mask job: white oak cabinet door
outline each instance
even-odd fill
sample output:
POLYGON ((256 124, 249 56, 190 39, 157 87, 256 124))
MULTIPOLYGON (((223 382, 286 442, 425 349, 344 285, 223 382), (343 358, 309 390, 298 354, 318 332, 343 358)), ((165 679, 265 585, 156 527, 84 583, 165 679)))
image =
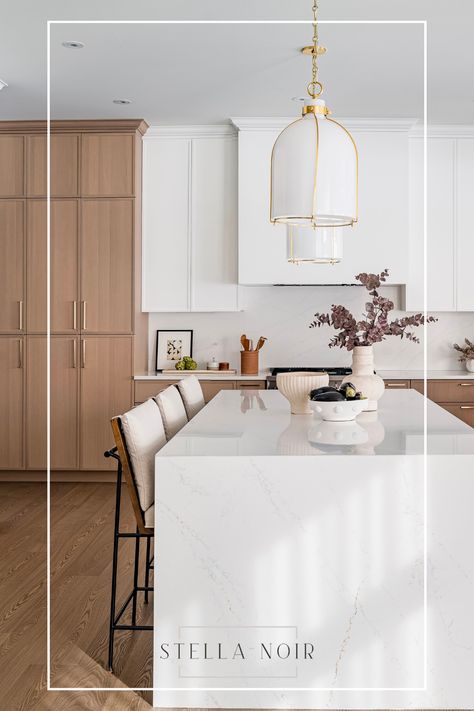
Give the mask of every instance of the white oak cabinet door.
POLYGON ((279 284, 349 284, 355 282, 354 276, 363 271, 379 271, 389 267, 391 284, 405 284, 408 278, 408 130, 362 130, 349 126, 357 145, 359 157, 359 221, 353 228, 344 228, 344 254, 342 262, 336 265, 288 264, 286 256, 286 228, 282 225, 271 225, 269 218, 270 192, 270 166, 272 147, 279 133, 280 128, 250 127, 248 119, 241 124, 237 118, 235 122, 239 127, 239 283, 252 285, 279 284))

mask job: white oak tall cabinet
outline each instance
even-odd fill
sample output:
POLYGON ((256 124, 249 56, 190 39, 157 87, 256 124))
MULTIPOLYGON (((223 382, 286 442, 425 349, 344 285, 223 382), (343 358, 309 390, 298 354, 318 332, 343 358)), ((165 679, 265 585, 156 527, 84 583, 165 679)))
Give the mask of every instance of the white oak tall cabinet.
MULTIPOLYGON (((113 464, 102 455, 112 442, 110 418, 133 406, 133 373, 146 368, 147 318, 140 310, 141 222, 141 141, 148 124, 140 120, 116 121, 61 121, 52 123, 51 148, 51 241, 50 245, 51 301, 51 466, 54 478, 88 481, 113 477, 113 464)), ((47 280, 46 123, 27 122, 0 122, 0 396, 3 406, 0 412, 0 479, 44 479, 46 466, 47 280)))

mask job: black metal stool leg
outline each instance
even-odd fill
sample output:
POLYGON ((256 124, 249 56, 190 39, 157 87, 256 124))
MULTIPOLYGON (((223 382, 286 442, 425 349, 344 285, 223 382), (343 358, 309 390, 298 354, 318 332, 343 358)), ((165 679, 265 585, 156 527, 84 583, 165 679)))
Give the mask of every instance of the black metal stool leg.
POLYGON ((137 595, 138 579, 139 565, 140 545, 140 541, 139 532, 137 526, 136 532, 137 534, 135 546, 135 553, 134 576, 133 591, 132 614, 132 625, 135 626, 136 624, 137 595))
POLYGON ((111 604, 110 609, 109 636, 108 659, 107 669, 112 672, 113 664, 114 630, 116 602, 116 592, 118 561, 119 533, 121 496, 122 474, 122 468, 119 460, 117 471, 117 480, 114 529, 113 559, 112 566, 111 604))
POLYGON ((148 594, 149 594, 148 588, 149 586, 149 582, 150 560, 150 537, 147 537, 146 550, 146 557, 145 580, 145 587, 144 602, 147 604, 149 600, 148 594))

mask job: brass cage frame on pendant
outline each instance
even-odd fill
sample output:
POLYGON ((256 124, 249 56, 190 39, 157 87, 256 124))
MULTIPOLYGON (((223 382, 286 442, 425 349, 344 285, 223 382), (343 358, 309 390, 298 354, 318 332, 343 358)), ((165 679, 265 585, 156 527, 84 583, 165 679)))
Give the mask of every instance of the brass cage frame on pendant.
POLYGON ((280 132, 273 145, 271 154, 270 169, 270 222, 273 224, 284 224, 298 226, 302 226, 300 222, 295 221, 306 220, 315 228, 324 227, 345 227, 352 226, 358 222, 359 212, 359 182, 358 178, 359 168, 359 156, 356 143, 351 133, 342 124, 326 115, 323 120, 329 121, 343 130, 347 135, 351 141, 355 152, 355 217, 347 222, 338 224, 321 222, 316 222, 317 214, 316 210, 317 202, 318 172, 319 166, 319 139, 320 133, 318 116, 316 111, 305 112, 303 116, 293 121, 280 132), (272 218, 273 210, 273 182, 274 154, 275 148, 281 136, 291 127, 297 123, 304 120, 306 115, 311 115, 314 117, 316 132, 315 169, 314 174, 313 197, 313 214, 309 216, 307 215, 283 215, 276 218, 272 218))

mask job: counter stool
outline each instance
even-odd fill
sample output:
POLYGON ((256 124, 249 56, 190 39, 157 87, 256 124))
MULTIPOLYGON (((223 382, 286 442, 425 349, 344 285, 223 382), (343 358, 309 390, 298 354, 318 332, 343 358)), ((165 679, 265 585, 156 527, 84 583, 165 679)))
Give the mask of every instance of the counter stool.
POLYGON ((166 439, 169 440, 188 422, 188 417, 180 393, 174 384, 166 388, 154 397, 160 411, 163 423, 166 439))
POLYGON ((204 407, 205 403, 203 392, 198 378, 194 375, 190 375, 176 383, 183 401, 187 416, 189 420, 193 417, 204 407))
POLYGON ((110 611, 108 661, 107 667, 111 672, 113 668, 114 634, 116 630, 153 630, 153 625, 136 625, 137 597, 139 592, 144 592, 144 601, 148 604, 148 593, 154 589, 149 584, 150 571, 153 567, 153 558, 151 554, 151 540, 154 536, 154 459, 156 452, 167 442, 162 419, 156 403, 152 398, 121 416, 112 418, 111 423, 116 446, 112 449, 104 453, 104 457, 112 457, 117 460, 117 477, 112 574, 111 604, 110 611), (116 595, 119 543, 122 538, 135 538, 135 553, 133 583, 132 590, 116 613, 116 595), (125 480, 136 520, 136 533, 120 532, 120 517, 122 482, 122 474, 125 480), (142 538, 146 539, 145 579, 143 587, 138 584, 140 542, 142 538), (132 604, 131 624, 122 624, 120 620, 131 602, 132 604))

